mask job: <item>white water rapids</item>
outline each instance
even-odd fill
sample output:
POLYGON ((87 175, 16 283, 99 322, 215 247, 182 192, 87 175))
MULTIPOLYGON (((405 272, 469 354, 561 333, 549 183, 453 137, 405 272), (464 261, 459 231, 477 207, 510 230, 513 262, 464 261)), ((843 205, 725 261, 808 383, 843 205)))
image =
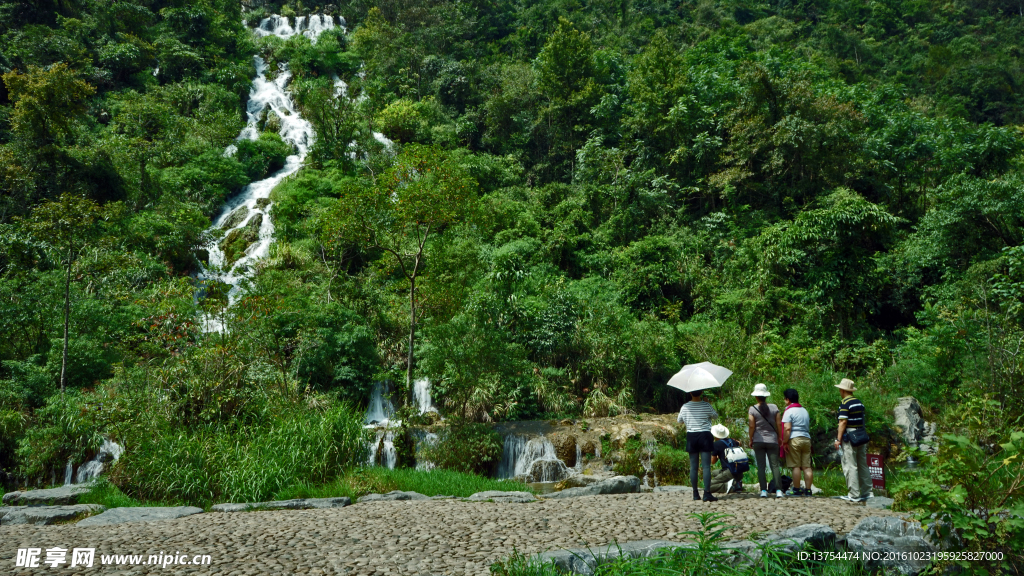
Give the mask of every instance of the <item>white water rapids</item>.
MULTIPOLYGON (((257 74, 253 82, 247 107, 247 124, 236 139, 256 140, 259 135, 259 121, 265 110, 273 112, 280 121, 279 134, 285 142, 293 146, 296 153, 287 157, 285 166, 267 178, 247 185, 223 206, 209 231, 213 240, 203 247, 209 256, 208 264, 201 269, 198 279, 219 281, 229 285, 228 306, 235 304, 240 294, 240 284, 251 272, 255 262, 266 257, 274 238, 274 225, 269 215, 271 204, 269 200, 270 193, 280 182, 300 169, 315 137, 313 126, 299 114, 287 88, 292 77, 286 62, 281 64, 279 73, 272 80, 267 77, 269 66, 261 57, 254 56, 257 74), (228 264, 220 244, 231 231, 246 228, 254 218, 259 218, 258 237, 235 262, 228 264)), ((276 15, 262 20, 254 31, 257 36, 276 36, 285 40, 299 33, 315 42, 320 33, 335 27, 334 17, 319 15, 296 18, 293 28, 288 18, 276 15)), ((219 319, 207 316, 203 321, 206 332, 221 331, 225 328, 219 319)), ((224 152, 231 156, 238 149, 231 144, 224 152)))

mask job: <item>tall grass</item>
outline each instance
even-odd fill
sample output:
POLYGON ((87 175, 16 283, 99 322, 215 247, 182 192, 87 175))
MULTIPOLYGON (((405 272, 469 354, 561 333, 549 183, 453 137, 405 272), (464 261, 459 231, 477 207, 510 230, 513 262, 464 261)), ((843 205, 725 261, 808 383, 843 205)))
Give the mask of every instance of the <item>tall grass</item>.
POLYGON ((116 467, 113 481, 138 499, 183 502, 200 506, 218 502, 243 502, 262 501, 296 482, 323 484, 330 482, 345 470, 362 462, 366 455, 361 416, 343 403, 323 411, 299 410, 286 412, 261 426, 241 427, 233 431, 211 426, 194 430, 162 429, 149 436, 140 438, 139 444, 128 450, 116 467))
POLYGON ((427 496, 437 496, 441 495, 465 497, 478 492, 493 490, 534 492, 526 484, 513 480, 497 480, 470 473, 439 469, 428 471, 420 471, 407 468, 389 469, 378 467, 367 467, 353 470, 329 483, 320 485, 305 483, 296 483, 275 494, 275 499, 338 497, 345 496, 355 499, 360 496, 371 493, 385 493, 395 490, 418 492, 427 496))

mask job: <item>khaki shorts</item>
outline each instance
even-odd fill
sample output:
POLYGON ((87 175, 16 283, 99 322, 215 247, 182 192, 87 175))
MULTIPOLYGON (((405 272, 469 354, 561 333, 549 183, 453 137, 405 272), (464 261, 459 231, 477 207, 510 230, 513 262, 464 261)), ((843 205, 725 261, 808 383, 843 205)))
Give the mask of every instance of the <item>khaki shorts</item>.
POLYGON ((809 438, 805 437, 791 437, 786 455, 786 466, 790 468, 811 468, 811 442, 809 438))

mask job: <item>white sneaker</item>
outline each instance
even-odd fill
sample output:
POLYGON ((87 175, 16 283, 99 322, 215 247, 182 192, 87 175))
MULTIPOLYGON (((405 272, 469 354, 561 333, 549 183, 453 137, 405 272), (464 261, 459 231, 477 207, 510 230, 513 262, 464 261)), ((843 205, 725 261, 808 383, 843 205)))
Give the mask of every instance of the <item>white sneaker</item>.
POLYGON ((777 490, 776 493, 776 498, 783 498, 784 496, 783 492, 781 490, 777 490))
POLYGON ((760 495, 761 498, 767 498, 768 496, 767 490, 761 490, 760 495))
POLYGON ((859 500, 849 495, 838 496, 837 498, 848 502, 858 502, 859 500))

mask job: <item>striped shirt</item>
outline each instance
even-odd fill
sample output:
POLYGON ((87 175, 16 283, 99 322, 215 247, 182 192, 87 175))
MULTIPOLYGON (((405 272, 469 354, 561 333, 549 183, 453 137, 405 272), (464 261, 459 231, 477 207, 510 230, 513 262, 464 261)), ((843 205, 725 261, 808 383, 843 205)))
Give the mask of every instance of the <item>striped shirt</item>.
POLYGON ((678 422, 684 423, 687 433, 696 432, 710 432, 712 425, 712 420, 717 419, 718 415, 714 408, 707 401, 689 401, 682 406, 677 419, 678 422))
POLYGON ((844 399, 840 405, 838 419, 841 420, 847 420, 847 428, 856 428, 863 427, 865 423, 865 407, 859 399, 851 396, 844 399))

